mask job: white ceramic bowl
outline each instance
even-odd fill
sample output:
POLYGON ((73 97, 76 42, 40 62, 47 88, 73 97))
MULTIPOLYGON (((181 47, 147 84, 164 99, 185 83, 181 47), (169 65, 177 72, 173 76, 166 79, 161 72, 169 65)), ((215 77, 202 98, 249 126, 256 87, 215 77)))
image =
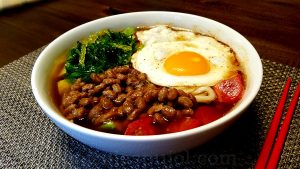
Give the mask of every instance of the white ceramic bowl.
POLYGON ((252 101, 255 97, 261 85, 263 72, 260 57, 252 45, 239 33, 227 26, 207 18, 189 14, 171 12, 152 11, 148 12, 140 12, 117 15, 98 19, 79 26, 65 33, 56 39, 45 48, 38 58, 33 68, 31 80, 32 89, 35 97, 38 103, 49 118, 60 128, 72 137, 87 145, 101 150, 118 154, 139 156, 144 155, 150 156, 168 154, 183 151, 199 145, 214 137, 239 118, 242 113, 252 101), (213 122, 203 126, 189 130, 181 132, 169 134, 148 136, 128 136, 105 133, 92 130, 75 124, 69 121, 62 116, 57 108, 53 103, 48 93, 50 85, 50 73, 55 59, 70 48, 75 42, 92 33, 102 29, 118 29, 130 26, 149 26, 158 24, 169 24, 173 26, 187 28, 205 34, 210 35, 231 46, 236 53, 239 61, 243 64, 246 70, 247 78, 247 86, 243 97, 237 105, 227 114, 223 117, 213 122))

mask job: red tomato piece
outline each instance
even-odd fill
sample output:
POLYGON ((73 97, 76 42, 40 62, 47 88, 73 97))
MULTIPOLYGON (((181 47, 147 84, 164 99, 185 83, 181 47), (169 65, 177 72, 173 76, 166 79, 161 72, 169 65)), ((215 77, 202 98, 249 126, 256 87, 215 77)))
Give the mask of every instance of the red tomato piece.
POLYGON ((214 106, 199 106, 195 111, 194 115, 195 119, 196 119, 200 121, 204 124, 207 124, 218 119, 224 115, 225 111, 225 110, 220 109, 214 106))
POLYGON ((213 87, 216 94, 219 102, 224 103, 234 104, 235 103, 239 100, 241 99, 244 89, 243 80, 242 76, 239 74, 237 74, 237 75, 226 80, 224 80, 220 82, 213 87))
POLYGON ((183 118, 182 118, 178 120, 176 120, 172 122, 168 125, 166 129, 166 133, 171 133, 178 132, 182 131, 187 130, 198 127, 202 125, 200 121, 196 119, 189 117, 185 117, 183 118))
POLYGON ((124 134, 127 135, 152 135, 159 134, 158 129, 152 124, 153 120, 152 118, 147 116, 148 117, 143 117, 130 123, 129 124, 124 134))

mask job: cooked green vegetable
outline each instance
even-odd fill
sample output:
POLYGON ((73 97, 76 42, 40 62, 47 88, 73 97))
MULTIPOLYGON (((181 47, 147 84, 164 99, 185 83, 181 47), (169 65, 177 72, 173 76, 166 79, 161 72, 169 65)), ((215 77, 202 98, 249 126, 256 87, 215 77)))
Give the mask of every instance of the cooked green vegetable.
POLYGON ((120 32, 116 32, 108 30, 97 32, 91 35, 87 38, 81 41, 78 41, 75 47, 71 48, 68 53, 67 60, 65 65, 66 73, 66 78, 72 81, 80 77, 83 81, 90 81, 90 73, 100 73, 110 68, 117 66, 125 65, 130 63, 131 58, 132 54, 137 51, 137 42, 134 35, 135 30, 132 28, 128 28, 120 32))
POLYGON ((109 121, 105 123, 100 126, 101 129, 104 130, 114 130, 116 127, 114 122, 113 121, 109 121))

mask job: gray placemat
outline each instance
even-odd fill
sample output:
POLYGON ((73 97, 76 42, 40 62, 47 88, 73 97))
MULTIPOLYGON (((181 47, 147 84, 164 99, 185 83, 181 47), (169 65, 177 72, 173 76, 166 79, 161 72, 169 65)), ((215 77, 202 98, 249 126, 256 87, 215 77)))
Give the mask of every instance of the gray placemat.
MULTIPOLYGON (((89 147, 68 136, 53 124, 45 115, 37 104, 31 91, 30 80, 31 71, 34 63, 37 57, 43 48, 41 48, 1 68, 0 69, 0 168, 148 168, 248 168, 253 168, 257 158, 265 136, 283 86, 287 77, 290 76, 293 78, 292 89, 295 90, 296 85, 296 81, 300 81, 300 69, 268 61, 263 59, 264 71, 264 77, 260 92, 245 114, 233 125, 223 133, 208 143, 193 149, 177 154, 159 157, 130 157, 111 154, 100 151, 89 147)), ((278 168, 300 168, 300 120, 299 116, 300 108, 299 101, 292 122, 278 168)))

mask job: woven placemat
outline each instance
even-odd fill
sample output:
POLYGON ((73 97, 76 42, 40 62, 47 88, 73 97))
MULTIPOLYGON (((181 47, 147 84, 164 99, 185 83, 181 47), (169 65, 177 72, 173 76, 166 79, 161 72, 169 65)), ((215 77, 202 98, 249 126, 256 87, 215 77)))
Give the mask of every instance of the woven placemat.
MULTIPOLYGON (((263 59, 264 71, 264 76, 261 88, 255 100, 239 120, 223 133, 208 143, 187 151, 177 154, 159 157, 130 157, 111 154, 100 151, 89 147, 68 136, 52 123, 42 111, 36 102, 32 93, 30 83, 30 76, 33 65, 37 57, 43 48, 41 48, 1 68, 0 69, 0 168, 148 168, 218 168, 253 168, 257 158, 265 136, 279 97, 287 77, 290 76, 294 79, 291 87, 294 91, 296 86, 296 81, 300 81, 300 69, 280 64, 263 59)), ((300 124, 300 107, 298 102, 283 152, 280 159, 279 168, 300 168, 300 134, 299 130, 300 124)), ((291 91, 288 98, 291 99, 291 91)))

